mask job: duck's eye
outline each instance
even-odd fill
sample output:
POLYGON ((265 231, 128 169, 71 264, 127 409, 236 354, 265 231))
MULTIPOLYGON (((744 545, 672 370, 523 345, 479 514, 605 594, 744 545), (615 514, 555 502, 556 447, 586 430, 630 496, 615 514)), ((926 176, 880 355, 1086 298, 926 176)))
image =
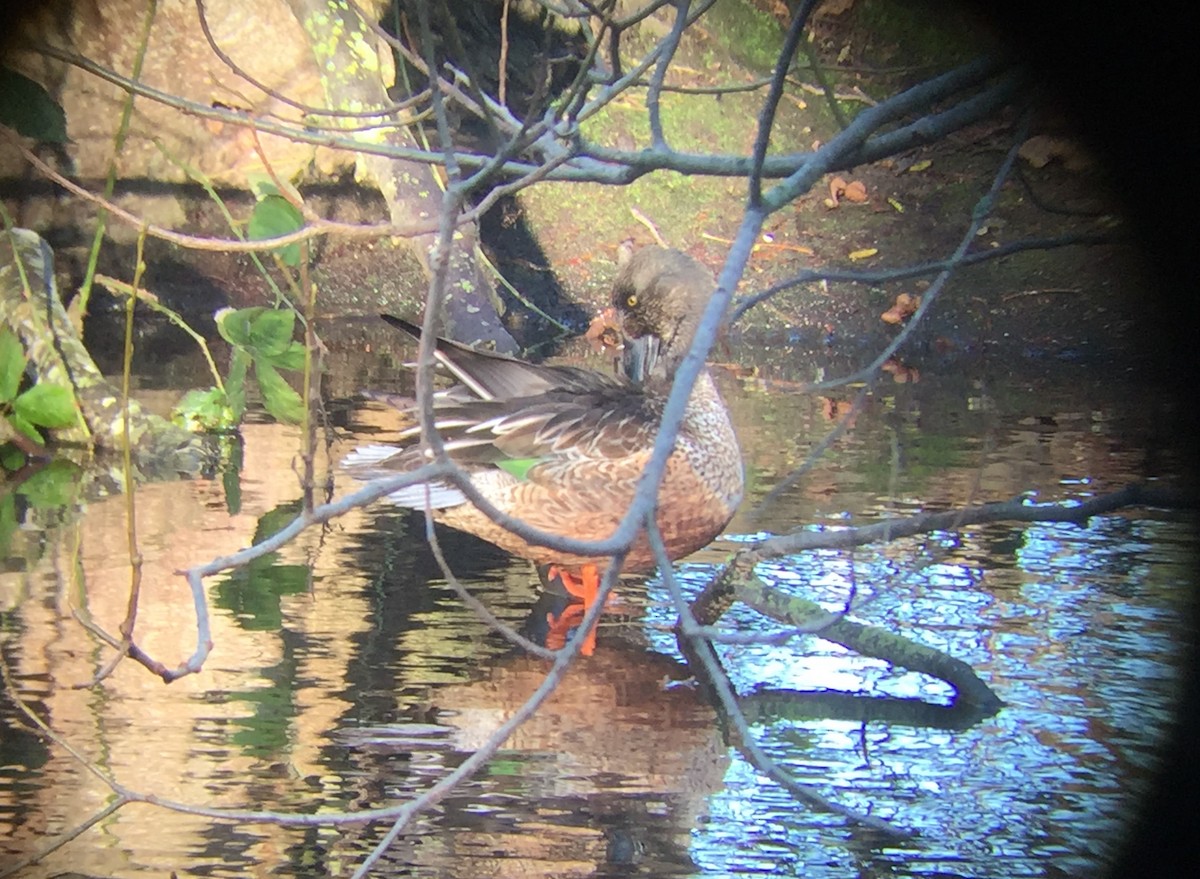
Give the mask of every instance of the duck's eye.
POLYGON ((630 294, 626 299, 626 306, 629 308, 634 308, 638 305, 639 299, 637 294, 630 294))

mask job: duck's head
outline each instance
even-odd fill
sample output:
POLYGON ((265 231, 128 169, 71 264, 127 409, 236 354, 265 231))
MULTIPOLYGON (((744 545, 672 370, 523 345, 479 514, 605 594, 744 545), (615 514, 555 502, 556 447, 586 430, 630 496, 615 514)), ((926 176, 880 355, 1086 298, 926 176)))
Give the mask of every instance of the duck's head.
POLYGON ((635 381, 646 381, 654 378, 671 379, 679 362, 690 347, 704 310, 717 285, 712 273, 694 258, 680 251, 656 246, 646 247, 634 253, 623 245, 618 262, 619 270, 613 287, 612 304, 620 316, 622 329, 627 338, 623 365, 628 376, 635 381))

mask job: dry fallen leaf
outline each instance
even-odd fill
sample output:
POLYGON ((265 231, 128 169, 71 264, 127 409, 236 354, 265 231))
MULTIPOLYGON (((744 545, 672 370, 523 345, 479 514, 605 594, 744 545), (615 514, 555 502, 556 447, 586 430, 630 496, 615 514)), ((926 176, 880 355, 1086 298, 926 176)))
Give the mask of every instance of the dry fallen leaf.
MULTIPOLYGON (((853 403, 849 400, 837 400, 827 397, 821 397, 822 405, 822 414, 825 420, 829 422, 839 421, 843 418, 849 416, 853 409, 853 403)), ((846 428, 852 428, 857 416, 851 416, 846 428)))
POLYGON ((822 18, 838 16, 849 10, 853 5, 856 0, 825 0, 814 13, 815 17, 822 18))
POLYGON ((919 371, 915 368, 906 366, 893 357, 880 366, 882 371, 891 374, 894 381, 899 384, 908 383, 915 383, 919 382, 920 376, 919 371))
POLYGON ((885 322, 891 324, 900 324, 907 320, 920 306, 922 297, 904 293, 900 293, 895 302, 888 310, 881 314, 881 319, 885 322))
POLYGON ((844 197, 848 200, 855 203, 865 203, 868 199, 867 191, 865 185, 860 181, 852 181, 844 188, 844 197))
POLYGON ((847 184, 843 177, 838 176, 831 179, 829 183, 830 195, 836 205, 839 197, 845 190, 847 184))
POLYGON ((1053 161, 1060 160, 1066 169, 1072 171, 1085 170, 1094 163, 1093 159, 1079 143, 1071 139, 1046 135, 1035 135, 1023 143, 1018 152, 1019 156, 1035 168, 1042 168, 1053 161))
POLYGON ((831 179, 829 183, 830 198, 825 199, 825 206, 832 208, 838 206, 842 198, 855 203, 865 203, 868 199, 866 187, 861 181, 846 181, 843 177, 838 176, 831 179))

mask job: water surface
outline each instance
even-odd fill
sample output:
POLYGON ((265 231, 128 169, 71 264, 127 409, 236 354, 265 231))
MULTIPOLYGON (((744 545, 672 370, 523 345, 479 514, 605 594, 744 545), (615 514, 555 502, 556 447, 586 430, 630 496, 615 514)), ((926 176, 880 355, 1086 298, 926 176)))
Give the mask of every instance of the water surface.
MULTIPOLYGON (((1077 525, 996 523, 845 551, 815 551, 761 565, 767 582, 838 609, 856 592, 855 619, 896 631, 967 662, 1005 704, 984 720, 955 707, 949 685, 807 636, 779 645, 720 645, 757 737, 773 758, 827 798, 916 834, 898 841, 797 802, 731 748, 675 647, 671 598, 658 578, 625 587, 602 628, 596 655, 579 661, 549 703, 507 741, 487 768, 421 817, 387 850, 377 875, 433 876, 1092 876, 1106 865, 1150 777, 1177 691, 1192 573, 1193 525, 1173 511, 1130 509, 1077 525)), ((102 776, 141 793, 196 806, 311 813, 360 810, 401 803, 457 766, 542 683, 548 664, 512 648, 465 607, 433 562, 420 517, 380 505, 353 513, 242 570, 209 581, 213 649, 202 672, 166 685, 130 660, 90 687, 113 653, 86 623, 117 634, 131 586, 125 497, 116 494, 63 510, 27 508, 0 575, 1 645, 11 687, 61 741, 38 737, 11 698, 0 702, 0 863, 14 863, 85 821, 116 798, 102 776)), ((685 590, 698 591, 723 557, 757 536, 798 528, 834 528, 1033 493, 1041 500, 1087 497, 1144 477, 1172 478, 1183 465, 1159 427, 1164 404, 1149 390, 1066 370, 1056 382, 959 375, 880 387, 843 438, 804 474, 794 475, 848 397, 822 399, 761 376, 721 378, 745 446, 751 494, 723 540, 677 567, 685 590)), ((179 568, 231 552, 274 532, 299 510, 295 430, 260 424, 247 427, 239 509, 230 515, 228 486, 219 478, 147 485, 136 493, 137 547, 144 560, 136 635, 140 648, 172 667, 196 649, 195 617, 179 568)), ((380 824, 301 828, 209 818, 141 803, 124 806, 18 875, 39 878, 71 870, 98 876, 347 876, 388 829, 380 824)), ((470 537, 442 531, 442 547, 462 581, 507 624, 524 626, 539 596, 530 566, 470 537)), ((395 424, 371 408, 354 411, 333 460, 356 439, 384 439, 395 424)), ((768 631, 776 625, 741 606, 722 621, 734 631, 768 631)))

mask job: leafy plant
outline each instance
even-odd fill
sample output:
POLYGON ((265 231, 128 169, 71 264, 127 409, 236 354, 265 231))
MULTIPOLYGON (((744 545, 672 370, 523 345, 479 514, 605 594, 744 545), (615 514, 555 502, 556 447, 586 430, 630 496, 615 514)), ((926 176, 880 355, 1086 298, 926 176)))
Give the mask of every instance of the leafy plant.
POLYGON ((47 429, 63 428, 73 426, 78 418, 73 391, 68 387, 41 381, 22 392, 20 388, 27 364, 27 360, 21 343, 9 329, 3 327, 0 331, 0 414, 12 429, 41 447, 46 441, 38 428, 47 429))
POLYGON ((222 387, 190 391, 176 408, 176 418, 190 427, 209 430, 230 430, 242 421, 246 406, 246 382, 251 370, 260 390, 265 408, 275 419, 288 423, 301 423, 305 413, 305 402, 280 374, 280 370, 302 370, 305 362, 305 345, 292 339, 296 315, 289 310, 260 307, 238 309, 223 309, 216 314, 217 331, 233 348, 228 375, 222 387))
MULTIPOLYGON (((281 194, 273 183, 258 181, 253 189, 258 200, 247 225, 247 235, 252 240, 267 240, 295 232, 302 228, 304 223, 301 213, 288 199, 281 194)), ((275 252, 283 263, 291 267, 299 266, 301 257, 301 245, 297 241, 275 249, 275 252)))
MULTIPOLYGON (((4 490, 0 495, 0 559, 6 558, 12 547, 13 537, 19 530, 29 510, 51 511, 63 509, 76 502, 79 495, 81 472, 79 465, 65 459, 57 458, 23 472, 23 478, 17 478, 3 486, 4 490)), ((27 463, 25 456, 10 445, 0 449, 0 457, 4 458, 5 469, 16 472, 27 463)))
POLYGON ((22 136, 33 138, 41 142, 61 144, 67 141, 65 113, 62 108, 39 83, 6 67, 0 66, 0 125, 8 126, 22 136))

